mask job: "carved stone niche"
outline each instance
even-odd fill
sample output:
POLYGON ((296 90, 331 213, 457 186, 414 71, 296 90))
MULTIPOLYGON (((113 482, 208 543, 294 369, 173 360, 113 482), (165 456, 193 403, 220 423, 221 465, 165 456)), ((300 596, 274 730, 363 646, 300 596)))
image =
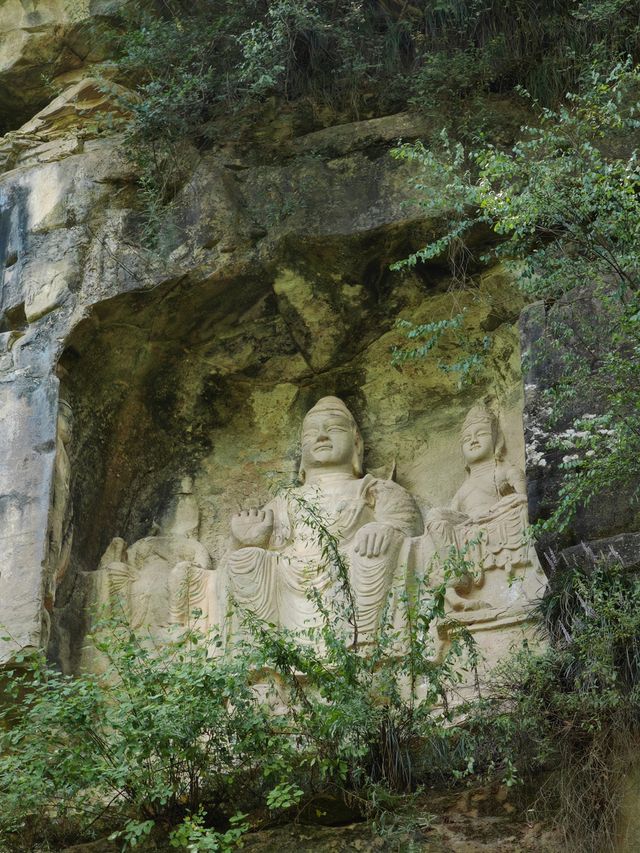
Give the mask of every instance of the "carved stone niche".
MULTIPOLYGON (((321 252, 303 268, 299 258, 314 251, 313 244, 296 245, 296 270, 283 279, 276 269, 255 269, 227 278, 180 278, 147 293, 124 293, 95 307, 67 339, 59 367, 62 391, 73 407, 74 425, 70 454, 73 519, 71 558, 56 587, 50 653, 68 673, 99 664, 84 638, 91 630, 89 609, 100 604, 148 633, 150 643, 164 641, 172 624, 186 625, 194 608, 201 611, 200 626, 221 627, 230 641, 241 628, 237 611, 226 621, 230 599, 284 627, 301 627, 314 619, 303 590, 305 567, 318 566, 318 547, 309 530, 303 505, 318 502, 348 558, 358 607, 360 642, 367 643, 376 632, 384 599, 412 588, 412 572, 420 572, 447 539, 470 544, 464 530, 480 523, 473 508, 456 507, 462 517, 442 529, 442 544, 428 510, 452 505, 459 454, 456 432, 472 400, 432 364, 409 365, 400 371, 390 365, 389 351, 399 341, 394 319, 408 315, 420 322, 451 313, 449 295, 431 290, 411 272, 380 289, 376 302, 362 275, 378 242, 348 243, 353 251, 321 252), (308 329, 330 330, 338 317, 341 327, 335 347, 308 329), (288 487, 274 500, 273 476, 288 487), (175 488, 187 472, 192 481, 175 488), (324 300, 313 297, 319 286, 324 300)), ((522 428, 518 345, 513 319, 508 317, 496 332, 495 362, 479 380, 474 396, 495 393, 510 441, 522 428)), ((512 588, 501 584, 508 569, 484 565, 484 586, 450 593, 490 602, 492 624, 512 588)), ((503 495, 491 500, 487 531, 506 521, 522 529, 524 506, 503 518, 492 511, 503 495)), ((489 322, 480 302, 468 310, 474 330, 489 322)), ((509 559, 518 575, 523 539, 509 559)), ((483 287, 507 290, 502 278, 487 280, 483 287)), ((480 625, 479 611, 455 610, 480 625)), ((329 595, 332 582, 319 576, 318 582, 329 595)), ((494 559, 502 561, 509 549, 497 549, 494 559)))
MULTIPOLYGON (((358 640, 365 647, 375 639, 383 613, 402 634, 403 609, 400 602, 445 580, 444 568, 455 554, 465 571, 447 579, 447 619, 434 630, 436 660, 443 656, 450 644, 449 618, 463 624, 473 635, 483 660, 481 676, 523 640, 536 642, 531 606, 544 592, 546 580, 527 534, 528 519, 524 475, 509 457, 497 416, 487 408, 475 405, 466 416, 459 441, 467 474, 447 507, 428 509, 425 526, 414 496, 394 481, 363 472, 363 440, 352 413, 340 398, 322 397, 307 413, 302 422, 299 486, 287 489, 266 504, 239 511, 230 517, 230 536, 218 570, 200 539, 200 515, 191 478, 184 478, 176 496, 174 511, 160 530, 129 545, 117 537, 108 546, 96 571, 80 574, 80 587, 84 589, 85 606, 101 615, 121 617, 152 646, 167 641, 171 626, 193 626, 202 630, 219 629, 229 645, 244 637, 243 619, 246 612, 266 623, 297 631, 312 629, 322 624, 316 596, 328 604, 339 602, 340 586, 325 557, 327 536, 334 540, 348 570, 356 613, 358 640)), ((98 671, 106 665, 90 640, 84 644, 80 665, 98 671)), ((472 676, 461 687, 463 696, 471 690, 472 676)))

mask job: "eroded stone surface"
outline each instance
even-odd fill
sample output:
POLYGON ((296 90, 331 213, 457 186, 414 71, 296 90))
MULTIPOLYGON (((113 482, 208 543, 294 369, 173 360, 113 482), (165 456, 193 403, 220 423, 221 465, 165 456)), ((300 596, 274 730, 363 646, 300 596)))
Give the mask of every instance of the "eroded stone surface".
MULTIPOLYGON (((50 564, 46 535, 53 474, 57 383, 74 411, 74 432, 67 451, 72 469, 73 547, 68 567, 57 588, 52 653, 76 664, 86 624, 73 607, 83 598, 76 578, 95 569, 113 537, 123 537, 128 547, 160 531, 182 478, 190 475, 201 516, 199 538, 217 567, 228 546, 228 519, 235 511, 268 502, 275 482, 295 483, 298 461, 298 427, 305 411, 325 394, 343 398, 359 422, 364 442, 366 469, 387 480, 394 470, 397 483, 415 495, 423 509, 448 503, 465 476, 455 447, 457 428, 471 402, 486 394, 498 405, 516 460, 522 458, 518 341, 513 325, 521 305, 498 268, 484 276, 476 293, 452 296, 439 266, 392 274, 387 265, 438 232, 440 225, 413 203, 408 167, 391 159, 384 149, 398 135, 407 138, 420 132, 407 115, 341 127, 339 147, 324 155, 323 135, 286 141, 281 156, 228 138, 204 156, 192 151, 192 174, 160 228, 160 253, 144 249, 135 177, 117 135, 83 125, 83 110, 109 108, 90 81, 70 80, 68 90, 36 118, 23 146, 16 145, 0 182, 0 257, 4 262, 1 314, 6 344, 0 363, 7 417, 38 472, 33 520, 20 516, 11 521, 17 540, 39 529, 41 542, 25 568, 13 551, 5 559, 7 573, 42 579, 42 563, 50 564), (495 345, 474 389, 462 390, 432 362, 391 367, 389 350, 403 339, 394 322, 401 317, 419 322, 449 315, 466 305, 470 333, 482 337, 489 326, 495 330, 495 345), (21 382, 39 399, 49 387, 53 409, 41 410, 43 435, 24 425, 21 382), (496 322, 496 302, 504 307, 496 322)), ((44 592, 33 592, 33 625, 39 622, 44 592)), ((23 475, 11 462, 9 493, 23 475)))
POLYGON ((0 114, 7 117, 8 125, 0 126, 0 133, 18 126, 51 98, 56 85, 51 82, 60 75, 106 58, 110 38, 107 25, 115 11, 125 5, 126 0, 39 0, 27 3, 16 0, 3 0, 0 4, 0 114))

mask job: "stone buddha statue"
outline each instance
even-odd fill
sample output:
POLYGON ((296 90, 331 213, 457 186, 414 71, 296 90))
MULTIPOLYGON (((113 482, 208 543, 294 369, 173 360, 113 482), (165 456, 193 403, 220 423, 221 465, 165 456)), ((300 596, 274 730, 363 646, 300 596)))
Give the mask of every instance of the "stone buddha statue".
POLYGON ((392 589, 405 582, 400 556, 406 538, 422 533, 422 518, 412 496, 397 483, 363 473, 363 442, 355 420, 346 405, 337 397, 322 397, 306 415, 302 424, 300 485, 285 492, 263 507, 240 512, 231 519, 233 546, 225 564, 228 594, 237 607, 232 609, 232 634, 240 630, 243 609, 263 620, 287 629, 306 630, 322 624, 317 599, 318 595, 326 602, 339 591, 334 568, 325 553, 329 538, 336 544, 347 566, 354 599, 359 642, 367 642, 374 635, 392 589))
POLYGON ((481 581, 485 569, 504 568, 510 577, 517 568, 527 565, 531 559, 531 547, 524 532, 528 524, 525 473, 507 460, 505 439, 496 416, 484 406, 474 406, 467 414, 462 427, 460 444, 465 464, 466 478, 454 496, 449 507, 432 510, 427 517, 427 529, 439 544, 452 544, 471 551, 469 558, 475 560, 481 581))

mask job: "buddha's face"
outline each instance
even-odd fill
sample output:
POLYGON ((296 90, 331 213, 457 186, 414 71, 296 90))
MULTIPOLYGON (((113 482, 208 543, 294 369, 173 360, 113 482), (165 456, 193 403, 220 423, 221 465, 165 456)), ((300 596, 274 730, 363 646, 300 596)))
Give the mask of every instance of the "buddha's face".
POLYGON ((347 416, 339 411, 311 411, 304 419, 302 434, 302 468, 307 471, 323 467, 341 469, 350 469, 354 457, 355 447, 355 436, 351 422, 347 416))
POLYGON ((492 458, 494 454, 494 441, 491 423, 487 421, 480 421, 469 425, 465 428, 462 437, 462 450, 465 461, 469 464, 481 462, 492 458))

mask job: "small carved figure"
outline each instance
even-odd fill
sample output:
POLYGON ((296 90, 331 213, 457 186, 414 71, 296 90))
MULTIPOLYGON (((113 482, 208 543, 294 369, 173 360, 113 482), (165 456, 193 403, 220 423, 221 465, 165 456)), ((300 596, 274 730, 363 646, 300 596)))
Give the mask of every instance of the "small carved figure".
POLYGON ((506 450, 505 441, 496 416, 489 410, 481 406, 476 406, 469 411, 463 424, 461 439, 461 447, 467 473, 467 478, 452 500, 451 509, 462 513, 471 518, 479 518, 494 512, 498 504, 511 505, 522 504, 526 499, 526 485, 524 472, 513 465, 505 461, 506 450))
MULTIPOLYGON (((120 618, 153 644, 165 640, 170 625, 188 625, 206 630, 219 624, 217 580, 208 551, 198 540, 199 512, 192 491, 192 481, 188 478, 181 482, 175 513, 166 535, 148 536, 129 546, 120 538, 113 539, 104 554, 96 571, 84 573, 88 588, 88 604, 101 615, 120 618)), ((83 650, 82 667, 97 670, 103 665, 90 642, 83 650)))

